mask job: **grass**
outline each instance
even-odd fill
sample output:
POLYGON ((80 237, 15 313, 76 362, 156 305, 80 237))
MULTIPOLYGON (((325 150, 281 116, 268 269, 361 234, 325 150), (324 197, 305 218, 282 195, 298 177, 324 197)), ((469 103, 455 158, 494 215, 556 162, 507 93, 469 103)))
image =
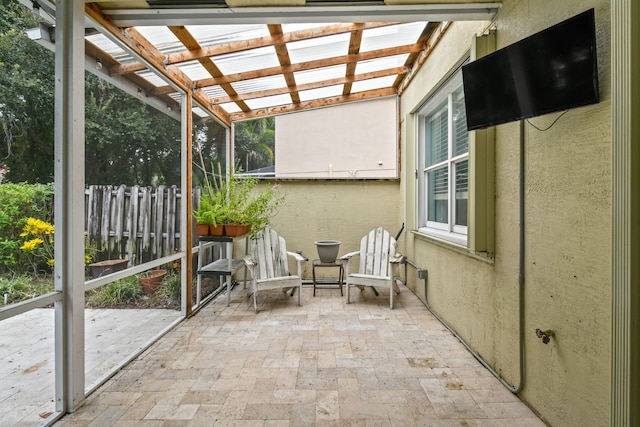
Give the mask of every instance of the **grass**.
MULTIPOLYGON (((85 297, 85 303, 87 308, 161 308, 180 309, 181 282, 179 274, 172 273, 167 275, 155 293, 148 295, 143 292, 136 276, 128 277, 86 292, 85 297)), ((21 302, 54 291, 53 277, 49 275, 34 276, 22 275, 16 276, 6 275, 0 277, 0 307, 21 302)))

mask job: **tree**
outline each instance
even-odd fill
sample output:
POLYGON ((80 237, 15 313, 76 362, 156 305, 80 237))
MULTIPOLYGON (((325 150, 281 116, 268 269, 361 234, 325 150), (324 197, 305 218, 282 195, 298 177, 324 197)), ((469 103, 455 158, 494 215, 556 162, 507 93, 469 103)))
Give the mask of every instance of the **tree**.
MULTIPOLYGON (((27 38, 24 29, 38 26, 38 20, 30 11, 15 0, 1 0, 0 5, 0 124, 1 128, 0 169, 8 169, 5 179, 12 182, 44 183, 53 181, 54 157, 54 54, 27 38)), ((86 157, 85 179, 88 184, 175 185, 180 184, 180 123, 94 76, 86 73, 85 129, 86 157)))
POLYGON ((275 119, 271 117, 241 122, 235 124, 234 133, 234 146, 236 162, 247 172, 274 165, 275 136, 275 119))
POLYGON ((0 4, 0 123, 1 129, 0 166, 4 165, 9 171, 6 178, 15 182, 24 181, 33 182, 51 182, 53 175, 53 146, 54 132, 53 125, 54 103, 54 58, 47 50, 27 38, 22 29, 37 26, 37 21, 30 11, 15 1, 5 1, 0 4))

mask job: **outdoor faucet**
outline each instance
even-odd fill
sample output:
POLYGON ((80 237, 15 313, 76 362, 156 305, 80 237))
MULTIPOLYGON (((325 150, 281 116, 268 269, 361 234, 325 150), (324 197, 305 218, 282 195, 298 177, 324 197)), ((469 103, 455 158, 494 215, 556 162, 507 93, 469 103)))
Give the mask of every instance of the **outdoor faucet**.
POLYGON ((543 344, 548 344, 551 338, 555 336, 555 332, 554 331, 549 329, 550 330, 542 331, 541 329, 537 328, 535 332, 536 332, 537 337, 542 339, 543 344))

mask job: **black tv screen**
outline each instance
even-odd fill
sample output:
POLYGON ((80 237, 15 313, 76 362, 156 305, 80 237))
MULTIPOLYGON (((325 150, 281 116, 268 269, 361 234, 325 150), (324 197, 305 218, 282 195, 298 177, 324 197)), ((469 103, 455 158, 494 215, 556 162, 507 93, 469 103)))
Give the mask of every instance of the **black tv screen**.
POLYGON ((599 102, 594 9, 591 9, 468 64, 462 67, 464 95, 468 130, 474 130, 599 102))

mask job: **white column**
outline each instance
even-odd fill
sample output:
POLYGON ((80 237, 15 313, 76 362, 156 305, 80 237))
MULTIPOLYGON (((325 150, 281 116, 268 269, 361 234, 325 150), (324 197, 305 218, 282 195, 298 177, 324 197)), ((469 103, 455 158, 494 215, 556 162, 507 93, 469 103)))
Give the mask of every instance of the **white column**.
POLYGON ((84 160, 84 2, 63 0, 57 2, 56 14, 55 93, 55 211, 55 273, 54 282, 56 291, 62 292, 62 301, 55 303, 55 348, 56 412, 73 411, 84 399, 85 364, 84 357, 84 160))
POLYGON ((617 427, 640 425, 640 385, 638 381, 640 372, 640 263, 640 156, 640 82, 638 75, 640 68, 640 4, 637 0, 611 0, 611 75, 612 109, 611 113, 612 137, 612 287, 611 419, 610 426, 617 427))

